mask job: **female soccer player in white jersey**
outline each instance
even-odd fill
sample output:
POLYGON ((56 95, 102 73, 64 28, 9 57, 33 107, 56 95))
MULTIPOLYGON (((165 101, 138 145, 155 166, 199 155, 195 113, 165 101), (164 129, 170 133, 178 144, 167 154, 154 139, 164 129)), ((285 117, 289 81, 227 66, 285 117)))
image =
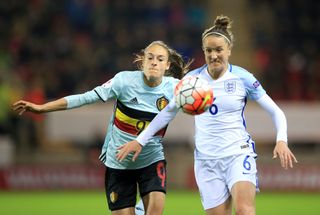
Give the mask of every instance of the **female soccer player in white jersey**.
MULTIPOLYGON (((100 86, 96 87, 91 91, 81 94, 68 96, 57 100, 40 105, 21 100, 13 104, 13 109, 20 114, 26 111, 37 113, 42 113, 75 108, 100 101, 105 102, 111 99, 115 99, 115 108, 111 119, 108 128, 100 159, 106 165, 106 174, 105 178, 106 192, 109 207, 113 215, 134 215, 138 185, 140 194, 142 198, 146 214, 159 215, 163 213, 165 201, 166 185, 166 163, 162 147, 161 140, 165 133, 166 128, 161 129, 154 137, 150 139, 149 144, 142 150, 139 158, 133 163, 130 158, 118 162, 116 158, 116 152, 118 147, 122 144, 134 139, 169 102, 173 97, 174 87, 187 70, 190 63, 185 63, 180 55, 161 41, 155 41, 150 44, 136 57, 135 61, 141 70, 137 71, 124 71, 117 74, 112 79, 100 86)), ((139 209, 139 215, 143 209, 140 204, 139 209)))
MULTIPOLYGON (((255 194, 257 187, 257 177, 255 143, 247 132, 244 117, 244 109, 248 98, 256 101, 270 114, 277 129, 277 136, 274 151, 274 158, 279 156, 282 168, 293 167, 293 162, 298 162, 288 147, 287 142, 287 127, 285 115, 282 111, 268 95, 253 75, 241 67, 230 64, 229 59, 233 42, 233 36, 230 30, 231 20, 225 16, 218 16, 213 26, 205 31, 202 36, 202 42, 206 65, 186 74, 200 77, 207 80, 213 88, 215 99, 209 110, 202 114, 195 116, 195 175, 203 206, 207 215, 232 215, 232 203, 237 215, 243 214, 248 215, 255 215, 255 194)), ((131 152, 135 152, 133 159, 136 159, 142 147, 146 147, 153 134, 173 119, 178 111, 173 100, 167 107, 157 115, 146 130, 141 133, 137 139, 126 144, 119 148, 118 159, 122 160, 131 152)))

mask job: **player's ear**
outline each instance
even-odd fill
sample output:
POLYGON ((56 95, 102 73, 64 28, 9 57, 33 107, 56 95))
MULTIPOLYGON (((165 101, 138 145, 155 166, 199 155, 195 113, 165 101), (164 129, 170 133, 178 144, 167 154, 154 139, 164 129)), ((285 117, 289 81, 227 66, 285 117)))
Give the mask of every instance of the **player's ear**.
POLYGON ((231 55, 232 45, 229 45, 228 48, 228 57, 232 56, 231 55))
POLYGON ((231 55, 231 48, 229 48, 228 51, 228 57, 232 56, 231 55))
POLYGON ((169 70, 171 63, 169 60, 167 63, 166 70, 169 70))

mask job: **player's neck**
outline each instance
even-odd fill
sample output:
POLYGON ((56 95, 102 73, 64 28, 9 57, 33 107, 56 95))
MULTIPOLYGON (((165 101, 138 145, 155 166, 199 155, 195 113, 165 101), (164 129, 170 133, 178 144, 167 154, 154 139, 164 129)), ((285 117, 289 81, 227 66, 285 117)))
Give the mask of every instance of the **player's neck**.
POLYGON ((220 78, 224 75, 226 71, 225 69, 221 70, 209 70, 208 68, 208 72, 214 81, 215 80, 216 80, 220 78))
POLYGON ((156 78, 151 78, 147 79, 144 75, 144 78, 143 79, 145 84, 149 87, 156 87, 160 85, 162 81, 162 79, 156 78))

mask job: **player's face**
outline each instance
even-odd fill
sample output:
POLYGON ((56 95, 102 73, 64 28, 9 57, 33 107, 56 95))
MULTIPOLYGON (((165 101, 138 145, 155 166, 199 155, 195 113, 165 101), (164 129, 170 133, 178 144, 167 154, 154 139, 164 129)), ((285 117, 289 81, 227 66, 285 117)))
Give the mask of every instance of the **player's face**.
POLYGON ((209 73, 214 77, 220 77, 220 75, 224 73, 227 70, 229 58, 231 53, 231 50, 229 45, 223 37, 212 35, 206 37, 203 41, 203 49, 205 57, 205 60, 208 66, 209 73), (217 76, 217 74, 221 74, 219 75, 217 76))
POLYGON ((165 71, 169 69, 170 64, 168 59, 169 57, 167 49, 159 45, 156 44, 151 46, 147 49, 145 51, 143 65, 143 67, 145 78, 146 83, 151 86, 156 86, 161 83, 163 75, 164 75, 165 71))

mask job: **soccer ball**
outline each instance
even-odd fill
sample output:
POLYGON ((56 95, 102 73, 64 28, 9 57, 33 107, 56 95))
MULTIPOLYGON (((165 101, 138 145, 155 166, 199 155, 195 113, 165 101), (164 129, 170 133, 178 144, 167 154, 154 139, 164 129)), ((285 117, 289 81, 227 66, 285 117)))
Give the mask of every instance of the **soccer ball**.
POLYGON ((179 81, 175 88, 174 94, 175 96, 175 100, 176 106, 184 112, 191 115, 195 115, 200 114, 206 111, 211 105, 213 101, 213 91, 208 82, 207 81, 196 76, 188 76, 179 81))

